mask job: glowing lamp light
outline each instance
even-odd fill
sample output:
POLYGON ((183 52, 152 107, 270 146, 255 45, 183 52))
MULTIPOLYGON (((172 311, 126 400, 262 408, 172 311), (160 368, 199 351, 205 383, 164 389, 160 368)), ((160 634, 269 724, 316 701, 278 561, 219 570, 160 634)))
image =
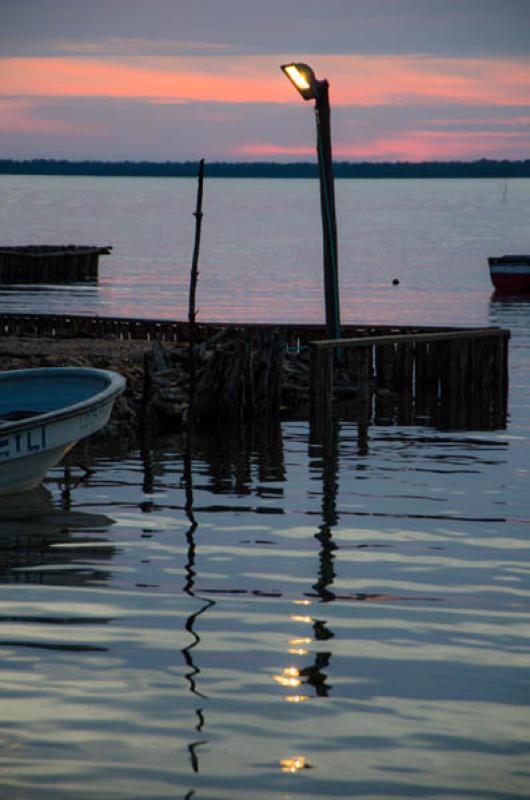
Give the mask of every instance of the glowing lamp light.
POLYGON ((318 91, 318 82, 312 69, 309 65, 302 63, 291 63, 280 67, 284 73, 305 100, 315 99, 318 91))

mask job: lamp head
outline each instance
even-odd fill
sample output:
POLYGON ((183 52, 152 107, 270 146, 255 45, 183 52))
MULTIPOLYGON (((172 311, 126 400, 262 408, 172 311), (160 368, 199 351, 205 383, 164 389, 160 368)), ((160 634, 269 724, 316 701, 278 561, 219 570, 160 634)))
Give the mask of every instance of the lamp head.
POLYGON ((304 100, 316 99, 322 82, 317 80, 313 71, 309 65, 302 63, 290 63, 280 67, 284 73, 302 96, 304 100))

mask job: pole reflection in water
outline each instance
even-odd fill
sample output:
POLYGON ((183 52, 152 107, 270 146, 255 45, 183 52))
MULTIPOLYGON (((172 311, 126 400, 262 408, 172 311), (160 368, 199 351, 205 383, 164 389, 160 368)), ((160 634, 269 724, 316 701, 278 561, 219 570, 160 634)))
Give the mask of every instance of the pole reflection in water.
MULTIPOLYGON (((318 578, 313 586, 322 604, 335 600, 335 593, 330 589, 336 576, 334 565, 334 553, 338 547, 333 540, 332 529, 338 524, 337 499, 338 488, 340 423, 336 418, 332 418, 329 425, 325 426, 323 440, 320 447, 321 457, 322 499, 322 523, 315 537, 320 544, 318 578)), ((327 675, 323 670, 329 667, 332 652, 316 652, 314 664, 302 669, 300 673, 315 690, 318 697, 327 697, 331 687, 326 683, 327 675)), ((326 627, 326 620, 313 619, 313 629, 315 641, 325 641, 334 637, 334 633, 326 627)), ((310 436, 309 455, 310 459, 315 450, 314 437, 310 436)))
MULTIPOLYGON (((328 696, 331 687, 326 683, 327 675, 321 671, 329 666, 331 656, 330 652, 317 651, 313 663, 305 667, 290 666, 283 669, 281 674, 273 676, 273 680, 280 685, 291 688, 296 688, 305 684, 314 687, 317 696, 322 697, 328 696)), ((324 641, 334 637, 334 633, 326 626, 326 620, 317 619, 309 615, 291 615, 290 619, 294 622, 311 625, 313 629, 313 637, 294 637, 289 640, 289 644, 309 644, 313 642, 324 641)), ((287 695, 284 699, 289 702, 302 702, 309 699, 308 695, 295 694, 297 695, 287 695)), ((287 652, 296 655, 307 655, 310 651, 305 648, 296 648, 290 647, 287 652)))
POLYGON ((143 465, 143 478, 142 489, 144 494, 148 495, 152 495, 154 491, 154 477, 152 452, 146 440, 145 430, 143 433, 140 443, 140 453, 143 465))
POLYGON ((332 534, 332 528, 338 524, 337 504, 339 457, 339 447, 340 425, 336 418, 331 418, 329 425, 325 426, 320 446, 316 445, 314 436, 310 436, 309 453, 310 462, 320 452, 320 457, 322 484, 322 523, 319 527, 319 532, 314 536, 320 544, 318 581, 312 586, 323 603, 334 599, 335 595, 329 588, 333 583, 335 577, 334 562, 334 552, 337 547, 333 541, 332 534))
MULTIPOLYGON (((191 597, 198 597, 194 591, 196 573, 195 569, 196 553, 195 533, 198 527, 198 523, 193 511, 193 438, 191 425, 187 431, 183 465, 183 477, 185 488, 185 505, 186 515, 190 524, 186 532, 187 550, 187 559, 185 567, 185 583, 183 589, 186 594, 191 597)), ((196 678, 200 673, 200 669, 195 662, 193 651, 199 644, 201 640, 195 629, 195 625, 199 617, 216 603, 212 600, 201 598, 205 602, 199 609, 188 617, 185 627, 186 631, 191 635, 193 640, 190 645, 182 649, 183 656, 190 670, 185 676, 190 688, 190 692, 198 698, 207 699, 206 695, 199 691, 196 678)), ((188 744, 188 749, 192 769, 197 774, 200 770, 200 763, 197 748, 208 743, 206 739, 199 739, 188 744)), ((202 707, 198 707, 195 711, 197 718, 195 729, 199 734, 203 731, 205 720, 202 707)))
MULTIPOLYGON (((316 591, 310 597, 317 597, 321 603, 329 603, 335 599, 335 594, 331 589, 335 578, 334 557, 337 546, 333 541, 332 528, 338 524, 337 499, 338 485, 340 424, 337 419, 331 418, 323 428, 312 428, 309 441, 309 456, 310 464, 319 464, 322 484, 322 523, 314 537, 319 544, 318 577, 312 588, 316 591)), ((324 670, 329 669, 332 653, 329 651, 315 651, 313 663, 300 667, 288 667, 283 670, 281 675, 274 676, 274 680, 281 685, 291 688, 297 688, 304 685, 313 687, 316 697, 328 697, 332 687, 327 683, 327 674, 324 670)), ((290 645, 303 645, 325 641, 334 638, 334 633, 327 627, 326 620, 317 618, 311 615, 292 615, 291 619, 302 624, 310 624, 313 629, 313 637, 295 637, 289 640, 290 645)), ((309 699, 309 695, 298 693, 285 696, 287 702, 299 703, 309 699)), ((304 647, 296 648, 290 647, 289 653, 303 656, 310 652, 304 647)), ((295 601, 296 605, 310 606, 314 601, 308 599, 295 601)))
POLYGON ((208 490, 214 494, 248 496, 254 493, 261 498, 272 496, 282 497, 284 493, 283 487, 270 487, 271 482, 282 483, 286 480, 286 470, 284 461, 282 432, 279 420, 271 419, 263 426, 243 426, 230 431, 229 436, 225 430, 214 430, 207 436, 194 436, 194 451, 197 457, 206 463, 205 473, 208 478, 208 490))

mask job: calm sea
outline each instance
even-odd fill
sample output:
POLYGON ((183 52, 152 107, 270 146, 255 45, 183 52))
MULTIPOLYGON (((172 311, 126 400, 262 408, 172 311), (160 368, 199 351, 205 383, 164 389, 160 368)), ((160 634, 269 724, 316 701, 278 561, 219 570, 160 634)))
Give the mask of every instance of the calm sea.
MULTIPOLYGON (((325 800, 329 798, 503 800, 530 797, 530 300, 492 297, 486 256, 530 250, 530 181, 351 181, 337 182, 342 315, 349 322, 496 325, 511 328, 509 420, 506 430, 438 431, 428 427, 372 426, 367 453, 359 454, 355 425, 338 419, 327 448, 311 443, 306 422, 298 421, 236 439, 196 438, 193 462, 193 521, 186 515, 182 443, 178 436, 162 438, 137 451, 90 445, 78 448, 67 481, 63 467, 53 470, 45 486, 23 502, 2 502, 0 521, 0 796, 15 800, 176 800, 325 800)), ((102 258, 98 287, 0 289, 0 309, 153 317, 185 317, 193 235, 196 181, 173 179, 39 178, 0 176, 0 243, 110 244, 114 254, 102 258)), ((206 180, 199 292, 200 320, 322 320, 320 221, 316 181, 206 180)))

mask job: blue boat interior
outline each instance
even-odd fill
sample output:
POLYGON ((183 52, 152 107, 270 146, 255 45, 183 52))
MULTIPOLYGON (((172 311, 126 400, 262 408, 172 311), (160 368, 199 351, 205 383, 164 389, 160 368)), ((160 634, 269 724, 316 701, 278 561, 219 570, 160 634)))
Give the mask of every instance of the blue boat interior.
POLYGON ((38 415, 44 413, 42 410, 36 410, 16 409, 9 412, 5 412, 1 413, 0 420, 0 424, 9 422, 18 421, 30 418, 38 415))
POLYGON ((41 372, 36 370, 33 375, 21 373, 17 375, 11 374, 0 375, 0 425, 69 407, 93 397, 103 391, 109 385, 104 376, 92 375, 88 372, 77 375, 69 375, 51 374, 45 370, 41 372))

